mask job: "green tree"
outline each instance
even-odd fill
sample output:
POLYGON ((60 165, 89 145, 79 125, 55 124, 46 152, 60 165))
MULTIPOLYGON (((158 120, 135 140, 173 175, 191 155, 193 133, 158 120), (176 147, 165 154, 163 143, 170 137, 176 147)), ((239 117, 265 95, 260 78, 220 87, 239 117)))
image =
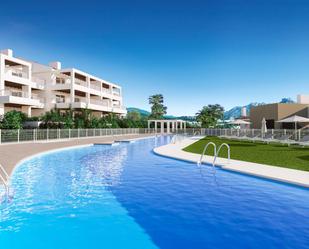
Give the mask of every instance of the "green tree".
POLYGON ((201 123, 202 127, 206 128, 215 127, 217 124, 218 119, 223 119, 224 109, 221 105, 217 104, 214 104, 216 105, 212 105, 204 106, 201 110, 196 113, 196 117, 197 121, 201 123))
POLYGON ((59 109, 53 109, 48 112, 47 112, 42 116, 42 120, 44 123, 43 128, 62 128, 63 124, 64 118, 61 114, 59 109))
POLYGON ((127 119, 130 120, 135 121, 139 121, 141 120, 141 116, 139 112, 135 111, 131 111, 133 112, 128 112, 127 115, 127 119))
POLYGON ((26 119, 26 115, 24 113, 14 110, 12 111, 10 111, 4 114, 1 124, 1 128, 6 129, 21 129, 23 121, 26 119))
POLYGON ((74 113, 72 109, 71 109, 67 111, 66 111, 63 117, 64 127, 65 128, 67 129, 74 128, 74 117, 73 113, 74 113))
POLYGON ((163 118, 163 114, 164 116, 166 113, 167 107, 163 105, 164 101, 163 95, 161 94, 156 94, 149 97, 149 104, 152 105, 151 108, 151 115, 148 117, 152 118, 157 119, 163 118))

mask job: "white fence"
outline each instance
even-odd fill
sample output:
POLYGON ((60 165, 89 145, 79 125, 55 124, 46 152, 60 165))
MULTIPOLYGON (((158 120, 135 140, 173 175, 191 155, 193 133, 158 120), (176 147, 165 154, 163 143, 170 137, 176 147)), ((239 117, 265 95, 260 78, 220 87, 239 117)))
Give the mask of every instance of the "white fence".
POLYGON ((11 143, 44 141, 53 140, 70 139, 74 139, 94 137, 118 136, 125 135, 150 134, 155 133, 154 129, 132 128, 113 129, 108 129, 28 129, 12 130, 8 130, 4 129, 0 130, 0 143, 11 143))
POLYGON ((264 137, 269 136, 273 138, 278 138, 286 135, 287 136, 291 139, 298 140, 302 139, 305 136, 309 136, 309 129, 301 129, 297 130, 289 129, 268 129, 266 133, 262 134, 262 133, 261 129, 205 129, 201 128, 203 129, 195 129, 196 131, 200 131, 201 136, 202 135, 215 136, 241 136, 260 137, 264 137))
MULTIPOLYGON (((92 137, 121 136, 122 135, 151 134, 160 134, 161 130, 150 129, 144 128, 126 128, 114 129, 108 128, 110 129, 31 129, 9 130, 4 129, 0 130, 0 143, 9 143, 30 142, 67 139, 74 139, 92 137)), ((260 129, 216 129, 194 128, 188 128, 183 130, 178 130, 172 133, 182 134, 190 136, 194 135, 209 136, 242 136, 261 137, 262 135, 260 129)), ((277 138, 289 134, 291 139, 299 140, 305 136, 309 136, 309 129, 297 130, 282 130, 269 129, 263 136, 271 135, 272 138, 277 138)), ((167 133, 166 128, 163 132, 167 133)))

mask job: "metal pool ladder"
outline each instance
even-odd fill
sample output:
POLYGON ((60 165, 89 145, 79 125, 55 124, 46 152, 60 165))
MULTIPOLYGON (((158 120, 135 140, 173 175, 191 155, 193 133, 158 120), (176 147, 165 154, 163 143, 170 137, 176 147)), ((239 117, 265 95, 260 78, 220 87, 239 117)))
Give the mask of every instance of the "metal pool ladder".
POLYGON ((9 196, 9 177, 6 171, 0 163, 0 183, 2 182, 4 186, 5 190, 5 195, 7 199, 9 196))
POLYGON ((230 146, 228 144, 224 143, 222 143, 219 147, 217 151, 216 143, 210 142, 206 144, 202 153, 199 160, 198 160, 197 164, 200 165, 202 164, 202 161, 208 147, 211 145, 214 147, 214 159, 212 163, 212 166, 215 173, 215 163, 219 154, 220 150, 221 152, 222 147, 226 147, 228 151, 228 163, 230 160, 230 146))

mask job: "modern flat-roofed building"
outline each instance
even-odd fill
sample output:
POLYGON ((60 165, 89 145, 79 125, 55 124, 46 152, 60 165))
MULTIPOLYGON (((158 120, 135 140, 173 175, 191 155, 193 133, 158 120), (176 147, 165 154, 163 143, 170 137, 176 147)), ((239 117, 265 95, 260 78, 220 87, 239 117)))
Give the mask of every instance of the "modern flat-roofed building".
POLYGON ((11 110, 17 110, 23 112, 29 116, 39 116, 54 108, 62 110, 72 109, 77 112, 82 109, 86 108, 92 111, 94 115, 100 117, 111 112, 122 116, 126 114, 126 109, 123 105, 122 91, 120 86, 74 68, 62 69, 60 62, 52 62, 47 65, 45 65, 23 59, 15 58, 12 50, 8 49, 0 52, 0 116, 11 110))
MULTIPOLYGON (((278 121, 291 116, 296 115, 309 118, 309 103, 299 101, 301 94, 298 97, 298 103, 278 103, 262 105, 251 108, 250 113, 250 120, 252 123, 252 128, 256 129, 260 129, 262 125, 262 119, 265 118, 266 122, 267 128, 272 129, 294 129, 294 123, 280 123, 276 121, 278 121)), ((299 126, 298 128, 308 125, 309 124, 298 124, 299 126)), ((304 96, 303 99, 307 99, 304 96)))

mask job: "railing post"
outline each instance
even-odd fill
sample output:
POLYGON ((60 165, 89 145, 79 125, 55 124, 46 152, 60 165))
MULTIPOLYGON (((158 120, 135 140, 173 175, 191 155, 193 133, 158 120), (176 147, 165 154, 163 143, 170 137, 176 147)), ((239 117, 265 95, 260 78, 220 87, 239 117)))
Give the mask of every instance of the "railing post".
POLYGON ((2 138, 1 133, 2 135, 2 130, 0 128, 0 145, 2 142, 2 138))
POLYGON ((18 144, 20 140, 20 129, 18 129, 18 144))
POLYGON ((57 133, 58 141, 60 138, 60 129, 58 128, 57 133))
POLYGON ((71 139, 71 129, 69 127, 69 139, 71 139))
POLYGON ((46 140, 49 140, 49 129, 47 127, 46 134, 46 140))
POLYGON ((33 129, 33 141, 35 141, 35 129, 33 129))
POLYGON ((80 129, 78 127, 78 139, 80 136, 80 129))

